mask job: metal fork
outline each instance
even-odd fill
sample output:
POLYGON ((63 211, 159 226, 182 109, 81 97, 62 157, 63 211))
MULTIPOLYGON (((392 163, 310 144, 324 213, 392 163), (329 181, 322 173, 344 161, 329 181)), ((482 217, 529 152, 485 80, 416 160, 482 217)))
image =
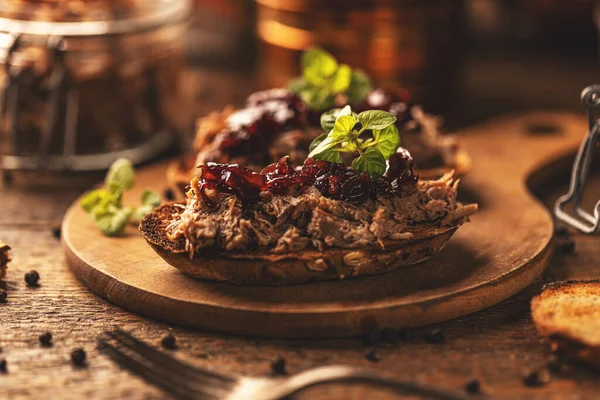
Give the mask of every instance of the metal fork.
POLYGON ((347 366, 332 366, 316 367, 286 378, 252 378, 231 376, 190 365, 178 360, 172 356, 157 350, 125 331, 117 328, 106 332, 98 338, 98 349, 106 354, 120 365, 152 384, 158 386, 175 397, 183 399, 212 400, 276 400, 285 398, 306 388, 320 384, 334 382, 369 383, 389 388, 401 393, 416 395, 422 398, 445 399, 465 399, 466 397, 441 389, 413 382, 381 377, 376 372, 347 366))

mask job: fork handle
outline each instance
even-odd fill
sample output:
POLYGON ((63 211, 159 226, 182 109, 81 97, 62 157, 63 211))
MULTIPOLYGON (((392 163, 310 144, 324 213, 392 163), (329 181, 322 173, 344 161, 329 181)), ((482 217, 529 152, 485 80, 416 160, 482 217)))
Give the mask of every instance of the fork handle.
POLYGON ((327 383, 337 382, 368 383, 387 387, 403 393, 415 394, 431 398, 449 400, 466 399, 466 397, 438 388, 409 381, 405 381, 389 378, 382 377, 373 372, 346 366, 326 366, 311 369, 292 376, 280 382, 280 384, 271 386, 264 391, 260 393, 260 400, 279 400, 312 386, 327 383))

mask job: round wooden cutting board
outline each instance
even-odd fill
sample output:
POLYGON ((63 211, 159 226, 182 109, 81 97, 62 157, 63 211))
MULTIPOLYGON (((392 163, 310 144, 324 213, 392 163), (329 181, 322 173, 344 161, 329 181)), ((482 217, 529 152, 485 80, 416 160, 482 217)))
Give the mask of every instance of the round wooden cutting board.
MULTIPOLYGON (((361 334, 375 325, 382 327, 420 326, 459 317, 498 303, 524 288, 543 271, 550 257, 553 225, 550 213, 529 193, 528 186, 541 177, 551 177, 552 167, 564 168, 566 164, 554 162, 572 154, 587 128, 585 118, 562 114, 541 113, 493 121, 460 133, 462 144, 471 155, 474 168, 461 183, 461 195, 464 202, 479 202, 480 210, 469 223, 460 228, 441 253, 429 261, 379 276, 284 287, 247 287, 194 280, 168 265, 148 246, 135 227, 128 228, 123 238, 103 237, 76 201, 68 211, 63 222, 62 237, 68 263, 76 276, 95 293, 124 308, 159 320, 194 328, 234 334, 291 338, 352 336, 361 334)), ((152 188, 160 192, 165 188, 165 163, 138 170, 137 187, 124 201, 134 204, 144 188, 152 188)))

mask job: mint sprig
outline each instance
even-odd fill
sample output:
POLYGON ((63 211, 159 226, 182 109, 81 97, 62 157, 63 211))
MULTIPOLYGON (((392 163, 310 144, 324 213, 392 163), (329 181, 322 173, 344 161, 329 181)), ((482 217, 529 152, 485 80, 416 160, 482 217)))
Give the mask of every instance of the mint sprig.
POLYGON ((392 113, 376 110, 363 111, 359 114, 353 113, 349 105, 341 109, 332 109, 321 116, 322 127, 328 132, 319 136, 311 143, 309 157, 332 162, 342 162, 342 153, 349 153, 353 156, 358 155, 352 162, 352 168, 358 172, 367 172, 371 178, 381 177, 385 173, 387 166, 386 161, 398 148, 400 144, 399 132, 395 125, 396 118, 392 113))
POLYGON ((288 89, 298 94, 301 98, 311 109, 318 110, 330 109, 335 106, 337 96, 341 94, 346 96, 348 102, 353 103, 361 101, 372 87, 371 81, 366 74, 345 64, 341 64, 328 52, 318 47, 308 48, 303 54, 301 62, 302 68, 302 76, 289 83, 288 89))
POLYGON ((85 194, 80 201, 81 206, 90 216, 104 235, 109 236, 116 236, 121 234, 129 222, 138 223, 148 213, 158 206, 161 201, 160 195, 152 190, 145 190, 142 195, 142 205, 136 208, 132 206, 123 206, 122 201, 123 193, 135 186, 135 172, 132 163, 126 159, 119 159, 112 164, 107 173, 104 182, 104 187, 93 190, 85 194))

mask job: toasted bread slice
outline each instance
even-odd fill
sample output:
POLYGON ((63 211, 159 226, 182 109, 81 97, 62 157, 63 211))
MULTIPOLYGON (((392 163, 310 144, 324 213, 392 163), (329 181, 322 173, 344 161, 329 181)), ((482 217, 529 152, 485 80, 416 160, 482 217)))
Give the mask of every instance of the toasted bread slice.
POLYGON ((532 318, 540 335, 550 339, 554 350, 563 355, 568 359, 577 360, 594 368, 600 370, 600 280, 591 280, 589 281, 569 281, 552 283, 545 286, 541 293, 532 299, 531 306, 532 318))
POLYGON ((165 227, 173 215, 183 211, 173 203, 167 203, 162 205, 143 219, 140 225, 140 230, 147 241, 160 256, 171 265, 194 278, 248 285, 289 285, 320 281, 379 274, 421 262, 440 252, 452 235, 468 216, 476 211, 477 205, 464 206, 435 226, 426 226, 415 228, 411 239, 388 241, 384 242, 384 248, 377 246, 354 249, 328 249, 323 251, 309 250, 285 254, 274 254, 267 251, 257 251, 241 253, 233 252, 205 251, 191 259, 185 248, 185 239, 173 241, 166 236, 165 227))

